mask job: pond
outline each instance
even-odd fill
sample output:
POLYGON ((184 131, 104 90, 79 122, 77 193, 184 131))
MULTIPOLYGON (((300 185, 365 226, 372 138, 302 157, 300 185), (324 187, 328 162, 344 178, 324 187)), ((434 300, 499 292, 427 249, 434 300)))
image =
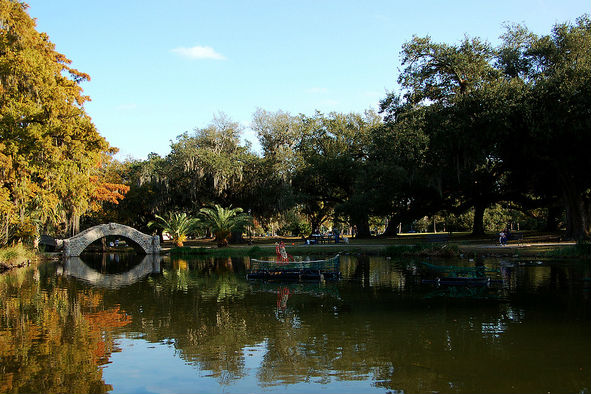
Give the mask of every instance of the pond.
MULTIPOLYGON (((543 261, 486 259, 483 263, 497 279, 486 286, 443 286, 424 281, 428 276, 419 260, 361 256, 340 256, 341 279, 337 281, 294 283, 247 281, 245 273, 250 265, 249 258, 174 258, 107 254, 45 263, 0 276, 0 392, 153 393, 221 392, 228 393, 268 392, 493 393, 591 393, 591 268, 588 261, 543 261)), ((429 261, 436 265, 472 266, 474 262, 464 259, 453 261, 429 261)))

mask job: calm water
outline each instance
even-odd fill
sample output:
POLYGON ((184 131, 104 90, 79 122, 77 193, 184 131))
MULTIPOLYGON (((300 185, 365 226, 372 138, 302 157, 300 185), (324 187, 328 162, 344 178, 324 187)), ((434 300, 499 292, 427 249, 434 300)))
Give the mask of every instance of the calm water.
MULTIPOLYGON (((44 264, 0 276, 0 393, 63 392, 73 393, 133 392, 216 392, 237 393, 262 392, 547 393, 591 393, 591 268, 589 262, 515 261, 485 260, 487 268, 500 270, 491 275, 505 281, 488 288, 437 287, 420 283, 425 277, 418 261, 348 256, 341 257, 342 280, 338 282, 295 284, 247 282, 245 276, 249 258, 201 259, 177 259, 107 255, 44 264)), ((467 259, 444 264, 473 265, 467 259)))

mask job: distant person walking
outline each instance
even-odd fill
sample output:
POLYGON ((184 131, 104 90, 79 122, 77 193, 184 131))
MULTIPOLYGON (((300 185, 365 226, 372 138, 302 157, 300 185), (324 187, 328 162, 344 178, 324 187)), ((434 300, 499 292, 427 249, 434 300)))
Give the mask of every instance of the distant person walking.
POLYGON ((499 234, 499 243, 501 246, 505 246, 507 241, 507 237, 505 232, 503 229, 499 234))

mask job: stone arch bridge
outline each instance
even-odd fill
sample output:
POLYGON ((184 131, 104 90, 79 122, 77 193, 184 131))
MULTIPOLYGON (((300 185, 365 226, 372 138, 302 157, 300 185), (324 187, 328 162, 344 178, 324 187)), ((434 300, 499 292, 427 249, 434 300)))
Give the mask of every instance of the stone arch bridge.
POLYGON ((58 247, 62 246, 63 250, 63 256, 68 257, 79 256, 90 244, 97 240, 107 236, 117 236, 123 238, 135 249, 137 253, 144 254, 158 254, 161 249, 159 236, 155 235, 153 236, 145 234, 131 227, 115 223, 98 225, 85 230, 70 238, 58 241, 58 247))

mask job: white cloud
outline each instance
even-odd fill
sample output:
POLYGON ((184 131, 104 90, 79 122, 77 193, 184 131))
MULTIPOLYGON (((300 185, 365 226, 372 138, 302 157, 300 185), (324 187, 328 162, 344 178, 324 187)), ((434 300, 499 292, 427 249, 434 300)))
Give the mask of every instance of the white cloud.
POLYGON ((194 46, 189 48, 183 47, 172 49, 172 52, 191 59, 204 59, 225 60, 226 58, 221 54, 215 51, 213 48, 205 46, 194 46))

